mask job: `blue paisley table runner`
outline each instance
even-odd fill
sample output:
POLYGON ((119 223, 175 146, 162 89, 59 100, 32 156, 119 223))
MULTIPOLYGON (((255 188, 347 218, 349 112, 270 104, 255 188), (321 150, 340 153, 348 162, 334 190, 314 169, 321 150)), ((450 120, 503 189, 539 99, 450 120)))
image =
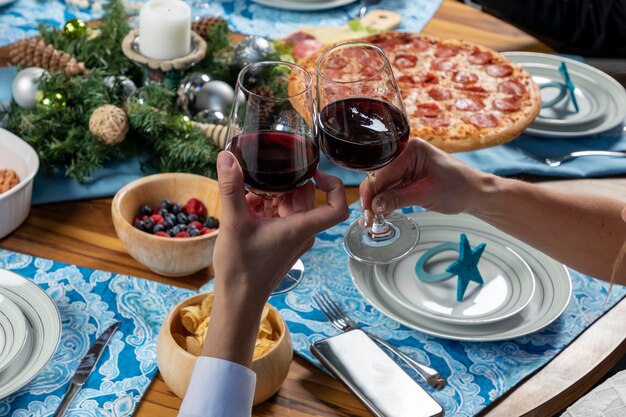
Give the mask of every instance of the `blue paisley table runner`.
MULTIPOLYGON (((240 33, 259 35, 275 38, 285 36, 304 26, 341 26, 347 24, 348 20, 357 17, 360 6, 358 1, 343 7, 317 12, 298 12, 282 10, 264 6, 248 0, 186 0, 192 7, 193 17, 220 16, 225 18, 233 30, 240 33)), ((66 21, 76 17, 88 21, 102 17, 102 12, 93 12, 89 9, 79 9, 75 6, 71 6, 60 0, 16 0, 15 2, 0 9, 0 47, 27 37, 34 37, 38 35, 37 24, 42 23, 49 24, 60 28, 66 21)), ((441 0, 383 0, 375 7, 395 11, 401 14, 403 18, 401 30, 419 32, 433 16, 441 3, 441 0)), ((143 1, 131 0, 136 7, 143 1)))
MULTIPOLYGON (((607 300, 608 284, 571 270, 573 293, 565 313, 551 325, 542 331, 510 341, 483 343, 471 343, 443 340, 411 330, 386 317, 365 301, 353 284, 348 271, 348 259, 340 242, 348 223, 359 217, 359 210, 354 206, 348 221, 318 235, 315 246, 302 257, 307 269, 304 282, 295 291, 270 299, 288 323, 296 353, 321 368, 310 352, 312 342, 338 333, 312 303, 311 294, 316 289, 326 288, 359 324, 395 345, 414 358, 437 369, 447 378, 448 384, 444 390, 436 392, 425 386, 442 405, 449 416, 468 417, 476 415, 527 377, 543 367, 579 335, 626 295, 626 287, 615 286, 607 300)), ((98 368, 73 403, 72 415, 83 417, 114 417, 131 416, 156 372, 156 339, 163 320, 174 305, 195 292, 129 276, 94 270, 12 252, 0 250, 0 268, 8 269, 31 279, 47 291, 61 311, 63 328, 61 343, 52 361, 34 381, 10 397, 0 400, 0 416, 50 416, 56 409, 80 359, 99 333, 115 320, 122 320, 122 325, 104 354, 98 368)), ((211 282, 199 291, 210 290, 211 282)))

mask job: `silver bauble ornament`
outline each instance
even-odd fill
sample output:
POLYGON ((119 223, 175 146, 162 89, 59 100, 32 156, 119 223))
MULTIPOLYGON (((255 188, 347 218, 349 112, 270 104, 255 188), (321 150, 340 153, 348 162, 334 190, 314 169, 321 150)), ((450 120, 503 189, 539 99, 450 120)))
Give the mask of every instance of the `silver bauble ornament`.
POLYGON ((223 81, 215 80, 209 82, 202 87, 200 96, 197 101, 197 107, 203 110, 206 109, 211 109, 220 110, 223 112, 233 103, 235 95, 234 90, 229 84, 223 81))
POLYGON ((12 96, 16 103, 22 108, 29 109, 35 108, 38 102, 37 97, 38 88, 37 81, 42 75, 46 73, 44 69, 37 67, 29 67, 18 72, 12 83, 12 96))
POLYGON ((196 114, 194 118, 208 124, 220 125, 224 125, 224 126, 228 125, 228 119, 223 111, 216 109, 205 109, 196 114))
POLYGON ((210 75, 197 72, 190 74, 183 78, 177 90, 177 103, 183 114, 191 116, 208 107, 202 107, 206 101, 205 95, 207 95, 201 91, 205 85, 211 81, 210 75))
POLYGON ((129 78, 125 76, 121 75, 116 76, 111 74, 103 79, 103 83, 110 91, 114 91, 118 92, 121 96, 122 100, 126 100, 138 90, 134 82, 129 78))
POLYGON ((234 49, 231 63, 236 68, 241 69, 249 64, 261 61, 269 54, 273 51, 273 49, 268 40, 259 36, 248 36, 239 43, 234 49))

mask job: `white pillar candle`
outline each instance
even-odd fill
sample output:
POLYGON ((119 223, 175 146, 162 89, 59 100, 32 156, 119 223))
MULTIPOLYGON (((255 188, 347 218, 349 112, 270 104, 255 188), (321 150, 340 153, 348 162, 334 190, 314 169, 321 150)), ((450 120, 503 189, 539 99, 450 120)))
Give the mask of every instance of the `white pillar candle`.
POLYGON ((150 0, 142 6, 140 11, 139 28, 139 45, 141 53, 148 57, 161 60, 172 59, 188 55, 190 51, 191 33, 191 8, 181 0, 150 0))

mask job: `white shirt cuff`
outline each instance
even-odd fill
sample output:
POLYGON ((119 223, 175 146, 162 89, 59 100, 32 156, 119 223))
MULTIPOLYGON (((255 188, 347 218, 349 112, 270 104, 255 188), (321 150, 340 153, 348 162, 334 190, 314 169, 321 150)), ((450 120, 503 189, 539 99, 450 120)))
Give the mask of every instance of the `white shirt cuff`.
POLYGON ((179 412, 178 417, 250 417, 256 382, 256 374, 251 370, 241 365, 225 360, 200 355, 196 361, 188 389, 179 412))

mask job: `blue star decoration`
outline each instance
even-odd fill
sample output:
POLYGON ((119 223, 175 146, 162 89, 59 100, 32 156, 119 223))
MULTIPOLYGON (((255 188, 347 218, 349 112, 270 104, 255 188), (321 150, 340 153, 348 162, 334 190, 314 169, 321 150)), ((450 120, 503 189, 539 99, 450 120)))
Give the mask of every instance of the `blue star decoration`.
POLYGON ((462 301, 470 281, 473 281, 483 286, 484 281, 478 269, 478 263, 487 243, 482 243, 474 249, 472 249, 466 235, 461 233, 459 249, 459 258, 447 267, 446 271, 453 274, 458 275, 457 290, 457 301, 460 302, 462 301))

